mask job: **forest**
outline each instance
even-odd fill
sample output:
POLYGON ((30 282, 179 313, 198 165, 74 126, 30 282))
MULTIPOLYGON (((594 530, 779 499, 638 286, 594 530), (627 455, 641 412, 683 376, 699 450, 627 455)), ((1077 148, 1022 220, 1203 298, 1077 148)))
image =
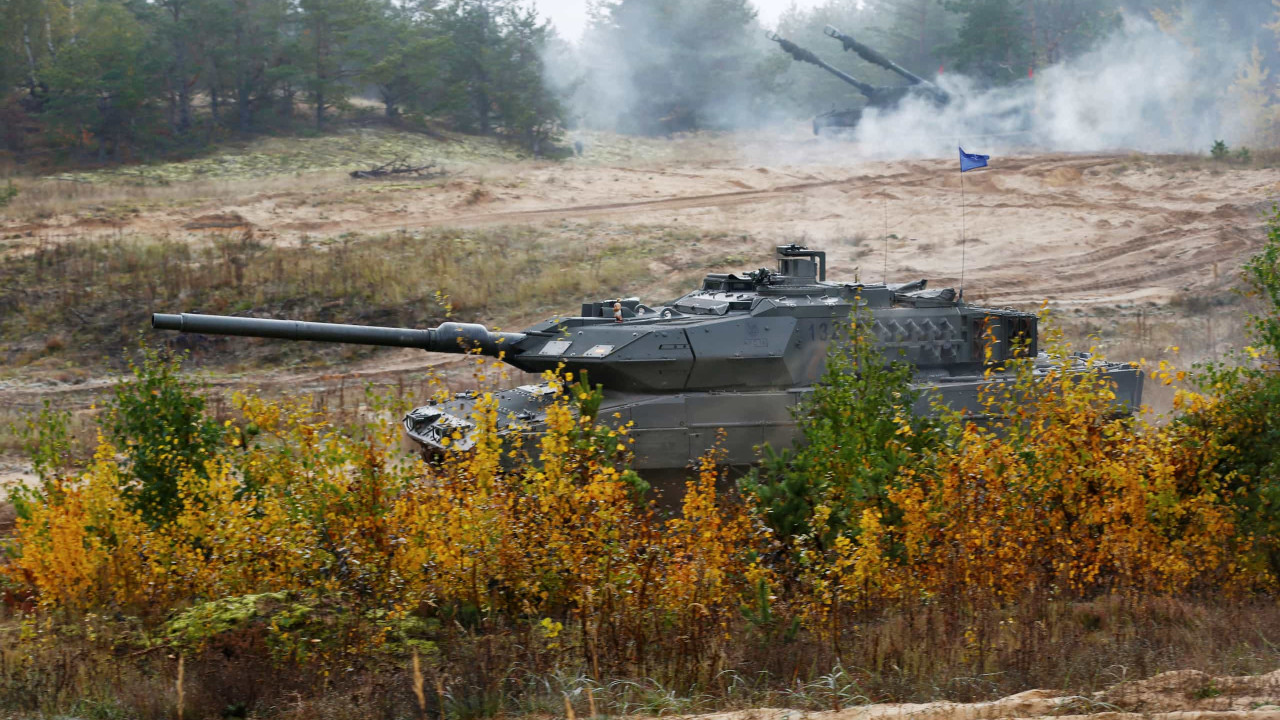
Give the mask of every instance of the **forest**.
POLYGON ((804 118, 854 100, 847 85, 811 66, 798 66, 763 37, 772 29, 873 83, 893 83, 886 71, 843 54, 821 34, 827 23, 851 32, 925 79, 956 74, 983 88, 1033 83, 1041 70, 1074 60, 1144 23, 1174 37, 1203 74, 1192 79, 1213 92, 1208 101, 1238 107, 1244 118, 1228 141, 1266 146, 1276 142, 1277 11, 1268 0, 835 0, 811 9, 790 8, 775 28, 762 28, 751 0, 615 0, 593 4, 591 24, 579 42, 566 41, 530 4, 507 0, 3 0, 0 13, 0 149, 11 161, 43 165, 139 161, 192 154, 226 140, 267 133, 317 133, 347 122, 387 122, 428 132, 438 129, 504 137, 537 154, 549 151, 567 128, 586 127, 649 134, 704 129, 723 130, 804 118))

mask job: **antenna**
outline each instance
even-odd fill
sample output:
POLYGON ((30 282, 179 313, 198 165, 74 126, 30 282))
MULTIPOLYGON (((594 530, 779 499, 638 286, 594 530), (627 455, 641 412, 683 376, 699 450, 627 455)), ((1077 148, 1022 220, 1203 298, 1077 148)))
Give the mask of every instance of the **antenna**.
POLYGON ((883 280, 887 286, 887 273, 889 246, 889 238, 887 216, 887 198, 882 198, 882 203, 884 223, 884 257, 883 280))

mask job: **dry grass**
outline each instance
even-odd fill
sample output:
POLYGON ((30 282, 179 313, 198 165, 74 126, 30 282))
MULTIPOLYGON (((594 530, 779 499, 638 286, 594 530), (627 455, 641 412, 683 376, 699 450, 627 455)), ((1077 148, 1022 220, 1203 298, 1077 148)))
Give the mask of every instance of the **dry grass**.
MULTIPOLYGON (((473 635, 461 627, 442 629, 437 651, 423 658, 429 691, 424 693, 426 717, 464 720, 505 715, 564 716, 566 704, 587 717, 591 703, 604 716, 659 715, 764 707, 829 710, 876 702, 992 699, 1030 688, 1052 688, 1082 695, 1172 669, 1197 669, 1217 676, 1268 672, 1280 664, 1280 611, 1272 604, 1109 597, 1086 603, 1034 602, 979 616, 958 616, 935 606, 869 618, 841 642, 842 653, 816 638, 787 639, 778 631, 737 620, 718 671, 710 683, 690 683, 667 668, 649 667, 645 673, 595 677, 575 648, 585 651, 584 637, 567 627, 561 661, 553 668, 527 651, 521 632, 473 635)), ((88 718, 173 718, 176 708, 177 656, 163 649, 139 654, 128 651, 141 629, 132 618, 87 616, 53 629, 15 619, 0 624, 0 707, 22 712, 69 713, 88 718), (29 640, 16 641, 25 627, 29 640)), ((253 632, 224 640, 185 660, 186 717, 395 718, 421 716, 410 656, 368 656, 339 676, 324 677, 316 669, 274 662, 253 632)))
POLYGON ((262 137, 246 143, 231 143, 212 148, 201 157, 146 164, 115 166, 36 177, 0 169, 0 182, 13 181, 20 192, 0 217, 31 222, 76 212, 109 219, 112 213, 246 197, 266 193, 304 193, 340 189, 347 193, 376 189, 379 183, 354 183, 346 173, 400 157, 423 163, 438 162, 450 171, 495 162, 509 162, 521 158, 519 151, 495 139, 444 133, 431 135, 385 127, 351 127, 322 137, 262 137))
MULTIPOLYGON (((1129 361, 1167 361, 1179 368, 1189 371, 1202 364, 1228 360, 1232 353, 1247 344, 1245 315, 1257 311, 1256 302, 1231 291, 1225 290, 1216 294, 1189 296, 1166 305, 1134 303, 1121 306, 1101 305, 1071 310, 1063 309, 1054 313, 1051 325, 1061 330, 1073 347, 1083 351, 1093 347, 1109 359, 1129 361)), ((1176 384, 1168 387, 1150 381, 1143 386, 1144 403, 1159 415, 1171 411, 1176 384)))
POLYGON ((337 172, 316 172, 303 175, 274 177, 254 180, 229 178, 197 179, 179 183, 160 183, 146 180, 145 171, 140 171, 139 179, 134 182, 97 182, 68 178, 20 178, 14 181, 20 193, 6 209, 6 215, 14 219, 37 220, 83 211, 101 216, 153 207, 184 205, 197 202, 248 197, 258 193, 307 192, 334 188, 349 183, 350 179, 337 172))
MULTIPOLYGON (((126 238, 39 244, 32 252, 0 260, 0 338, 11 346, 8 365, 51 368, 73 359, 69 372, 102 362, 104 355, 115 357, 147 330, 149 313, 185 311, 303 318, 310 320, 415 327, 431 326, 445 320, 449 306, 456 318, 486 322, 575 310, 579 301, 633 291, 650 278, 650 264, 674 238, 663 228, 614 228, 605 233, 593 226, 554 229, 435 230, 367 237, 352 235, 291 247, 264 245, 246 233, 201 247, 166 239, 126 238)), ((221 354, 246 343, 218 341, 191 349, 221 354)), ((335 358, 343 349, 310 347, 305 353, 335 358)), ((273 343, 274 360, 297 359, 280 343, 273 343)))

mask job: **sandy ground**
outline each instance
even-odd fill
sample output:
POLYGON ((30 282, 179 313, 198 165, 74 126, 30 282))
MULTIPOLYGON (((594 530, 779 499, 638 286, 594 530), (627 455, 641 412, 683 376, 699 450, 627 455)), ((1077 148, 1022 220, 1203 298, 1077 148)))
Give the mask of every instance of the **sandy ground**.
MULTIPOLYGON (((336 169, 245 179, 233 175, 208 180, 226 160, 205 160, 198 176, 151 189, 100 190, 109 183, 46 181, 44 200, 14 207, 0 223, 0 256, 75 237, 146 235, 202 241, 248 231, 261 240, 288 244, 349 233, 393 232, 430 226, 577 225, 655 225, 732 233, 724 246, 672 247, 669 256, 655 263, 656 283, 633 291, 648 301, 666 300, 688 279, 681 271, 709 252, 733 258, 739 271, 772 264, 772 246, 794 241, 824 248, 829 254, 831 279, 907 281, 925 277, 938 286, 963 282, 969 301, 1028 306, 1047 300, 1066 311, 1090 317, 1089 332, 1137 328, 1144 343, 1111 354, 1154 353, 1163 345, 1200 343, 1201 357, 1216 356, 1231 334, 1186 313, 1187 300, 1228 293, 1240 265, 1263 241, 1263 216, 1280 193, 1280 169, 1227 166, 1200 159, 1125 155, 1023 155, 992 158, 991 168, 959 175, 957 159, 866 160, 867 149, 842 140, 788 132, 779 137, 729 135, 650 140, 590 134, 585 156, 555 163, 486 152, 444 163, 444 178, 357 182, 336 169), (1165 314, 1169 330, 1152 334, 1146 313, 1165 314)), ((229 386, 281 385, 305 390, 426 371, 448 361, 407 351, 325 373, 272 372, 218 381, 229 386)), ((84 406, 109 378, 68 386, 9 382, 0 387, 0 405, 33 407, 50 395, 76 396, 84 406)), ((23 475, 19 462, 0 457, 0 480, 23 475)), ((512 326, 537 318, 508 318, 512 326)))
POLYGON ((930 720, 999 720, 1019 718, 1090 718, 1094 720, 1224 720, 1230 719, 1269 720, 1280 717, 1280 671, 1260 676, 1238 677, 1213 677, 1199 671, 1185 670, 1164 673, 1145 680, 1118 684, 1111 689, 1088 696, 1082 696, 1046 690, 1031 690, 995 701, 978 703, 874 704, 822 712, 807 712, 784 709, 762 709, 697 716, 701 720, 930 720))
POLYGON ((26 236, 51 241, 71 236, 130 234, 197 238, 252 229, 256 237, 288 243, 308 238, 442 226, 580 223, 660 224, 749 234, 757 247, 736 247, 750 265, 760 264, 776 242, 800 240, 824 246, 831 254, 831 275, 871 280, 928 278, 938 282, 958 283, 962 264, 968 290, 992 301, 1035 302, 1045 298, 1070 303, 1144 301, 1167 302, 1181 293, 1201 291, 1238 266, 1259 238, 1260 217, 1280 193, 1280 171, 1125 155, 1037 155, 994 158, 989 169, 961 176, 955 160, 860 161, 858 146, 829 138, 798 138, 764 143, 757 137, 722 136, 651 142, 627 155, 604 151, 560 163, 530 161, 461 163, 442 180, 385 184, 351 180, 337 173, 314 173, 293 181, 255 182, 220 190, 217 197, 131 208, 127 213, 91 205, 41 219, 14 219, 0 224, 0 236, 26 236))

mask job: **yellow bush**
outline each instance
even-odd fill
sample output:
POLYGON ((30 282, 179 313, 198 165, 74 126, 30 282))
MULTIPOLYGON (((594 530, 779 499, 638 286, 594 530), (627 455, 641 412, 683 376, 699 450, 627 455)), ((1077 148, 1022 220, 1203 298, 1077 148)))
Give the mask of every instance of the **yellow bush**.
POLYGON ((188 471, 179 480, 180 508, 172 520, 152 528, 123 501, 128 477, 111 446, 103 442, 93 465, 80 479, 63 483, 18 524, 12 561, 0 571, 32 591, 43 606, 73 608, 118 607, 140 615, 159 615, 192 602, 283 591, 332 596, 397 617, 412 613, 447 613, 468 607, 496 625, 527 617, 570 617, 597 638, 603 625, 631 634, 674 621, 694 633, 726 621, 751 577, 749 517, 742 505, 727 503, 717 496, 715 463, 709 458, 689 485, 682 517, 664 523, 636 490, 638 480, 630 470, 628 428, 606 428, 576 410, 589 388, 569 385, 548 414, 548 432, 528 451, 498 436, 495 398, 483 393, 478 400, 479 439, 473 452, 454 455, 436 467, 401 455, 393 423, 371 426, 358 438, 339 432, 303 400, 267 402, 255 397, 236 397, 244 425, 258 430, 246 448, 235 438, 199 472, 188 471))
MULTIPOLYGON (((759 622, 787 613, 821 636, 840 638, 843 617, 925 601, 981 608, 1005 607, 1033 597, 1088 598, 1113 592, 1179 593, 1210 586, 1241 592, 1274 586, 1232 502, 1248 480, 1219 476, 1213 459, 1227 452, 1211 422, 1151 423, 1139 417, 1111 417, 1112 393, 1103 376, 1060 366, 1037 372, 1029 360, 1012 362, 1013 382, 991 384, 984 398, 989 424, 958 420, 937 430, 944 436, 898 469, 877 502, 837 509, 850 498, 827 492, 806 522, 809 530, 781 551, 763 522, 765 511, 722 496, 714 452, 703 459, 688 483, 679 515, 666 521, 638 491, 639 480, 630 469, 630 429, 598 423, 590 409, 596 396, 585 383, 549 377, 562 391, 548 413, 546 433, 526 447, 497 433, 497 400, 481 393, 474 418, 479 430, 474 450, 431 465, 399 453, 396 425, 379 421, 356 433, 341 432, 304 400, 235 399, 247 432, 231 433, 212 459, 178 477, 179 509, 167 523, 149 524, 127 502, 131 476, 105 440, 91 465, 78 479, 54 482, 18 523, 3 575, 48 608, 115 609, 154 619, 198 602, 282 592, 337 599, 357 622, 376 617, 385 625, 411 616, 450 618, 540 635, 547 651, 568 652, 558 627, 571 627, 598 677, 601 661, 634 668, 648 653, 715 666, 748 604, 759 622)), ((1182 392, 1176 402, 1184 416, 1213 417, 1214 399, 1182 392)), ((384 642, 376 631, 354 644, 384 642)), ((1169 379, 1168 367, 1152 372, 1157 381, 1169 379)))
MULTIPOLYGON (((904 471, 887 497, 903 514, 898 525, 881 525, 876 517, 863 517, 861 542, 832 560, 842 590, 858 589, 879 599, 931 597, 950 602, 979 602, 986 606, 1011 604, 1040 594, 1080 599, 1118 590, 1175 594, 1197 587, 1245 590, 1269 584, 1272 579, 1249 560, 1252 539, 1237 532, 1234 513, 1211 461, 1222 449, 1210 427, 1176 421, 1157 426, 1140 417, 1111 416, 1112 391, 1102 374, 1075 372, 1067 359, 1038 377, 1029 361, 1016 362, 1014 383, 991 385, 984 400, 987 414, 998 419, 984 425, 966 421, 930 461, 904 471), (897 555, 885 563, 882 548, 897 548, 897 555), (876 567, 869 583, 867 566, 876 567)), ((1213 404, 1209 398, 1182 392, 1178 408, 1203 412, 1213 404)), ((1157 368, 1154 379, 1162 380, 1169 370, 1157 368)))

